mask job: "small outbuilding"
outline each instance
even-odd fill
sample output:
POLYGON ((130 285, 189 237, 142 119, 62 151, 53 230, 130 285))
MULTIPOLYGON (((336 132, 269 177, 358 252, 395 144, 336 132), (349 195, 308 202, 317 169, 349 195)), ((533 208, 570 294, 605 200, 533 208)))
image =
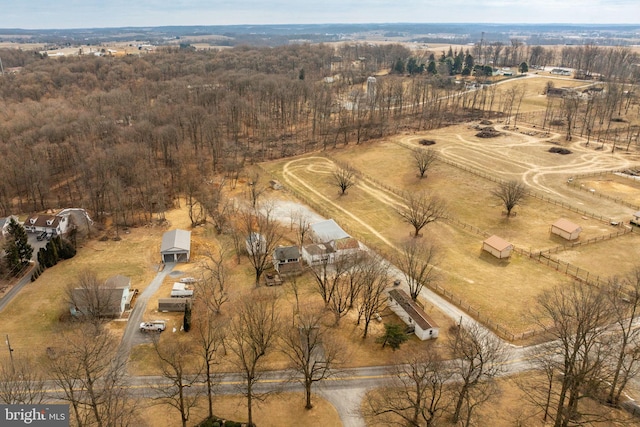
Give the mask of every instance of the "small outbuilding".
POLYGON ((163 312, 184 312, 187 305, 191 303, 191 298, 158 298, 158 311, 163 312))
POLYGON ((637 226, 640 226, 640 211, 638 211, 633 214, 633 219, 630 220, 630 223, 637 226))
POLYGON ((164 233, 162 240, 161 253, 162 262, 166 263, 179 262, 188 262, 190 258, 191 231, 176 229, 164 233))
POLYGON ((567 219, 561 218, 551 225, 551 233, 559 236, 567 240, 572 241, 578 239, 579 235, 583 228, 567 219))
POLYGON ((482 249, 490 253, 497 258, 502 259, 510 257, 511 254, 514 248, 512 244, 499 237, 495 235, 492 235, 483 242, 482 249))
POLYGON ((439 330, 438 326, 415 301, 413 301, 407 293, 400 289, 394 289, 389 291, 388 300, 388 307, 397 315, 411 328, 413 328, 415 335, 422 340, 438 338, 439 330))

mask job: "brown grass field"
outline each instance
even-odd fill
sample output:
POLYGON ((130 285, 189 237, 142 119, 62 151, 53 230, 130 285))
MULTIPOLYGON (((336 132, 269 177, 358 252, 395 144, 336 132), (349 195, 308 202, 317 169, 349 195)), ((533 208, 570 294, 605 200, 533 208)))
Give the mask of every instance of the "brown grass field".
MULTIPOLYGON (((335 218, 344 228, 381 253, 391 257, 401 243, 409 238, 410 227, 401 222, 396 210, 402 203, 402 192, 426 191, 446 199, 450 216, 467 225, 454 222, 436 222, 425 229, 423 238, 436 243, 442 250, 440 287, 454 295, 453 300, 465 308, 469 306, 479 311, 482 319, 491 319, 516 335, 534 328, 527 314, 540 293, 555 286, 566 284, 573 279, 522 255, 515 254, 508 261, 496 259, 480 250, 485 233, 499 235, 526 252, 550 249, 568 244, 562 238, 550 234, 550 225, 560 218, 567 218, 583 227, 580 240, 600 239, 623 229, 609 225, 609 218, 624 221, 632 213, 628 207, 598 198, 565 184, 567 177, 597 168, 607 169, 631 163, 628 159, 610 158, 574 143, 575 154, 565 157, 547 152, 551 135, 547 137, 530 136, 507 131, 504 136, 487 141, 473 136, 477 131, 468 125, 459 125, 421 134, 404 135, 368 144, 364 147, 350 146, 318 155, 282 160, 262 165, 324 215, 335 218), (551 197, 566 206, 529 196, 510 219, 504 216, 504 208, 491 192, 497 185, 493 179, 523 179, 540 197, 551 197), (411 149, 422 138, 438 141, 434 147, 444 161, 456 164, 437 162, 421 181, 412 165, 411 149), (334 160, 342 164, 349 164, 362 173, 357 185, 341 197, 330 181, 330 173, 335 167, 334 160), (596 220, 590 214, 603 217, 596 220), (569 204, 579 213, 567 208, 569 204)), ((636 233, 619 238, 571 249, 566 260, 562 251, 554 255, 563 260, 603 278, 634 267, 633 255, 624 249, 631 242, 639 242, 636 233), (596 248, 606 244, 624 254, 615 259, 621 264, 612 270, 610 262, 596 248), (574 250, 584 255, 574 263, 570 255, 574 250)), ((619 198, 633 197, 633 190, 620 193, 619 198)))

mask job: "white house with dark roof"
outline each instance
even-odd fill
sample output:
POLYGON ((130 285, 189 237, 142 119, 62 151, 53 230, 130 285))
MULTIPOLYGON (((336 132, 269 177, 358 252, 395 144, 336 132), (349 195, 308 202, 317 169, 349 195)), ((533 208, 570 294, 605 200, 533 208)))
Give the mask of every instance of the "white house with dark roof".
POLYGON ((559 236, 565 239, 570 241, 578 239, 579 235, 582 230, 582 227, 564 218, 561 218, 551 225, 551 233, 559 236))
POLYGON ((406 323, 410 327, 414 328, 414 334, 422 340, 433 339, 437 338, 439 334, 439 327, 415 301, 413 301, 407 293, 400 289, 392 289, 388 295, 388 307, 406 323))
POLYGON ((176 262, 188 262, 190 259, 191 231, 176 229, 164 233, 161 246, 161 258, 163 263, 176 262))

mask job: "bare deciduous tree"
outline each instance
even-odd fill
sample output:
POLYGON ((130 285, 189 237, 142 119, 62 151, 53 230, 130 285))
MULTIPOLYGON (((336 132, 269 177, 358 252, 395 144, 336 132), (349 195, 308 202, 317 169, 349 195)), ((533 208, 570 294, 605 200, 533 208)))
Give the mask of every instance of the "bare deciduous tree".
POLYGON ((410 193, 405 196, 406 204, 404 207, 400 208, 398 212, 405 222, 411 225, 414 229, 414 237, 418 237, 421 230, 427 225, 445 216, 446 212, 446 206, 445 201, 436 196, 430 196, 423 192, 410 193))
POLYGON ((340 195, 344 195, 349 188, 353 187, 356 183, 356 174, 355 170, 351 167, 347 165, 343 167, 339 167, 333 172, 332 177, 332 183, 340 189, 340 195))
POLYGON ((607 297, 611 306, 614 324, 612 336, 606 336, 608 345, 606 370, 607 374, 607 382, 602 382, 608 386, 607 400, 609 404, 618 405, 629 380, 637 375, 640 371, 640 329, 634 327, 634 321, 640 311, 640 268, 636 268, 629 276, 621 280, 613 280, 607 288, 607 297))
POLYGON ((201 357, 204 367, 205 381, 206 385, 208 402, 209 418, 213 418, 213 406, 214 386, 216 385, 215 366, 219 364, 222 357, 225 353, 224 341, 225 341, 228 322, 226 318, 220 315, 218 310, 211 306, 205 301, 206 297, 202 297, 199 292, 194 305, 194 331, 195 341, 198 347, 196 353, 201 357))
POLYGON ((253 211, 246 211, 241 214, 242 230, 249 241, 249 249, 247 252, 249 260, 255 271, 255 284, 259 287, 259 282, 262 275, 271 265, 272 255, 282 237, 282 228, 277 219, 272 216, 272 208, 265 205, 262 209, 253 211))
POLYGON ((248 425, 253 427, 253 400, 263 398, 254 391, 254 386, 261 376, 261 365, 265 356, 274 348, 275 341, 280 329, 280 319, 276 305, 277 301, 275 294, 268 292, 261 293, 256 289, 252 294, 239 301, 236 310, 236 314, 229 326, 228 335, 231 351, 235 356, 236 365, 241 371, 244 378, 242 392, 247 397, 248 425))
POLYGON ((291 362, 291 369, 302 375, 301 381, 305 388, 306 403, 305 408, 310 410, 313 406, 311 400, 312 385, 331 376, 344 360, 345 352, 344 346, 339 343, 329 329, 327 329, 323 322, 325 315, 322 310, 304 309, 295 319, 294 326, 284 331, 282 338, 282 350, 291 362))
POLYGON ((253 172, 249 174, 247 183, 248 187, 248 193, 252 208, 256 209, 258 205, 258 201, 266 189, 265 185, 261 182, 261 175, 257 172, 253 172))
POLYGON ((386 303, 385 292, 388 285, 388 265, 383 259, 377 256, 370 256, 359 265, 362 277, 361 280, 361 287, 359 295, 358 312, 358 324, 363 320, 363 339, 366 339, 371 321, 375 317, 379 315, 386 303))
POLYGON ((125 360, 117 355, 118 342, 98 324, 86 323, 81 326, 79 330, 70 331, 62 336, 61 347, 56 349, 55 354, 50 360, 49 366, 55 383, 63 390, 63 399, 70 403, 74 419, 78 425, 94 424, 100 426, 120 425, 125 426, 135 424, 134 411, 131 399, 125 385, 125 360))
POLYGON ((120 299, 112 288, 108 287, 104 281, 100 280, 94 272, 89 270, 84 270, 80 272, 76 282, 67 287, 66 291, 66 298, 70 305, 74 307, 81 319, 85 319, 93 323, 100 323, 105 321, 105 319, 114 315, 115 311, 119 310, 120 303, 120 299))
POLYGON ((452 416, 452 422, 457 423, 463 419, 463 425, 468 426, 471 420, 473 409, 491 397, 497 390, 491 385, 495 378, 502 371, 502 365, 507 356, 506 350, 501 342, 497 337, 487 330, 474 323, 467 325, 461 323, 455 328, 454 335, 449 342, 449 347, 453 358, 452 369, 458 380, 454 386, 454 410, 452 416))
POLYGON ((420 293, 423 287, 428 286, 437 279, 436 264, 438 260, 438 250, 436 246, 432 244, 424 244, 418 243, 415 239, 407 242, 402 246, 400 254, 396 257, 395 264, 402 271, 408 286, 411 298, 415 301, 420 293))
POLYGON ((426 172, 428 171, 432 164, 437 158, 437 155, 435 151, 431 149, 420 149, 418 148, 413 150, 413 157, 421 179, 425 177, 426 172))
POLYGON ((418 427, 424 426, 429 427, 436 426, 443 416, 449 403, 449 398, 446 384, 452 377, 452 370, 443 360, 438 351, 430 346, 407 357, 404 363, 395 365, 390 369, 392 376, 388 383, 379 391, 370 392, 365 399, 364 408, 365 417, 390 425, 418 427))
POLYGON ((197 292, 202 303, 206 305, 207 310, 215 314, 219 314, 224 303, 228 302, 229 298, 227 287, 227 270, 225 264, 225 258, 226 254, 224 248, 218 250, 211 248, 207 248, 202 251, 206 259, 201 265, 204 271, 201 280, 196 283, 197 292))
POLYGON ((607 332, 605 326, 611 322, 611 309, 603 290, 580 283, 574 283, 569 286, 557 287, 542 294, 539 298, 539 311, 536 317, 538 324, 545 327, 553 338, 540 349, 538 359, 540 364, 550 373, 547 378, 552 377, 552 381, 547 381, 548 390, 547 397, 542 401, 537 402, 554 421, 554 427, 566 427, 578 419, 582 422, 595 421, 586 414, 580 411, 579 402, 593 392, 592 385, 599 383, 602 375, 605 353, 602 349, 602 340, 607 332))
POLYGON ((515 180, 500 183, 498 187, 492 191, 493 195, 501 200, 507 212, 507 218, 511 215, 513 208, 521 203, 527 193, 527 187, 522 183, 515 180))
POLYGON ((192 362, 194 359, 194 350, 192 346, 185 342, 174 341, 168 342, 163 342, 161 346, 157 337, 154 341, 154 350, 160 362, 160 367, 163 377, 167 379, 170 383, 159 385, 154 388, 156 393, 156 399, 171 406, 180 412, 182 427, 186 427, 191 414, 191 410, 196 407, 201 393, 198 387, 192 387, 200 381, 198 377, 200 373, 202 365, 198 364, 196 372, 188 372, 189 367, 193 366, 192 362))
POLYGON ((0 402, 7 404, 40 404, 44 402, 46 397, 45 384, 44 378, 39 372, 37 367, 28 359, 19 359, 14 361, 12 357, 11 363, 7 360, 3 360, 0 366, 0 402))
POLYGON ((308 214, 301 210, 299 210, 291 213, 291 225, 294 230, 296 234, 298 246, 303 246, 307 239, 310 230, 311 220, 308 214))

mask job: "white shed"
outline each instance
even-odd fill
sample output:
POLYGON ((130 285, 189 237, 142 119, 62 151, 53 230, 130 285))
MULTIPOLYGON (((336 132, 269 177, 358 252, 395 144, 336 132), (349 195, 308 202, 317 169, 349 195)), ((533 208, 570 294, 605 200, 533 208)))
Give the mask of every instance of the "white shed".
POLYGON ((482 249, 490 253, 494 256, 500 259, 507 258, 510 256, 513 250, 513 245, 501 238, 495 235, 493 235, 486 239, 483 243, 482 249))
POLYGON ((415 335, 422 340, 433 339, 438 337, 439 331, 439 327, 435 323, 426 313, 426 312, 411 299, 407 293, 399 289, 394 289, 389 291, 388 304, 389 308, 396 314, 409 326, 414 328, 415 335))
POLYGON ((188 262, 190 258, 190 245, 191 231, 176 229, 164 233, 162 240, 161 251, 162 262, 166 263, 169 262, 188 262))
POLYGON ((567 219, 561 218, 551 225, 551 233, 559 236, 565 239, 570 241, 578 239, 579 235, 583 228, 567 219))

